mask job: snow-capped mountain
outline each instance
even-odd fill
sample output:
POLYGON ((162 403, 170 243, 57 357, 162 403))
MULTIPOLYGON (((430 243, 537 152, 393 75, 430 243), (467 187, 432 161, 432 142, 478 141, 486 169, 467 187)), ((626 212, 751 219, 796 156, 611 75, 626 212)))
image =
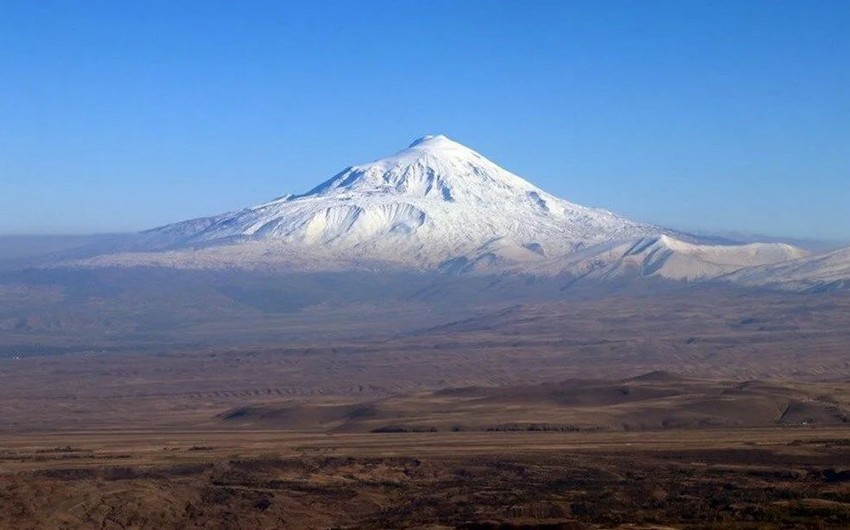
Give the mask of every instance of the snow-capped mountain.
POLYGON ((165 226, 143 233, 137 250, 156 250, 156 256, 137 252, 98 258, 96 262, 129 263, 143 262, 181 265, 220 263, 256 265, 261 262, 297 265, 341 263, 388 263, 427 269, 449 266, 455 258, 485 259, 510 264, 568 255, 580 248, 612 240, 621 240, 661 233, 660 228, 627 220, 608 211, 585 207, 554 197, 470 149, 443 136, 425 136, 397 154, 367 164, 349 167, 303 195, 290 195, 246 209, 165 226))
POLYGON ((784 244, 758 244, 734 246, 703 245, 688 235, 626 219, 605 210, 586 207, 555 197, 459 143, 440 135, 422 137, 395 155, 348 168, 303 195, 289 195, 250 208, 164 226, 140 234, 129 251, 115 252, 76 262, 88 266, 117 265, 121 266, 154 265, 188 268, 269 268, 297 270, 337 270, 355 268, 399 268, 460 273, 514 272, 547 275, 566 274, 603 280, 626 275, 688 280, 712 278, 750 266, 776 263, 805 255, 798 249, 784 244))
POLYGON ((845 248, 828 253, 780 263, 753 267, 741 270, 720 278, 739 285, 767 287, 798 291, 829 291, 850 289, 850 248, 845 248))

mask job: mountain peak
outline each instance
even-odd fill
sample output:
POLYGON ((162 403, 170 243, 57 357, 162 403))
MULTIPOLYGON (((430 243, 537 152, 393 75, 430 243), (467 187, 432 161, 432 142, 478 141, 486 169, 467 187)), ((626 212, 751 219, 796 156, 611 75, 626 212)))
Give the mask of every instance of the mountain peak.
POLYGON ((436 135, 425 135, 413 141, 408 148, 418 148, 422 149, 429 148, 452 147, 465 147, 460 144, 450 139, 444 135, 440 134, 436 135))
POLYGON ((497 196, 516 198, 534 193, 542 197, 545 193, 523 179, 505 170, 475 151, 442 135, 428 135, 415 140, 409 147, 394 154, 369 163, 350 167, 309 192, 304 196, 325 196, 343 194, 348 196, 352 194, 389 197, 428 198, 452 202, 456 201, 486 204, 497 196))
POLYGON ((419 138, 412 142, 409 147, 393 155, 382 160, 394 162, 409 162, 426 157, 441 159, 463 159, 469 161, 476 161, 485 160, 487 159, 474 150, 458 142, 451 139, 444 135, 439 135, 427 135, 419 138))

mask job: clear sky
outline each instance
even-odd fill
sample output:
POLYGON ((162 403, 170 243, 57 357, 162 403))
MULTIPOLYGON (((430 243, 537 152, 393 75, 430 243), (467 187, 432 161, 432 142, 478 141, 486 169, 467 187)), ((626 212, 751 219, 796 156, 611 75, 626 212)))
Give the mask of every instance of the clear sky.
POLYGON ((442 133, 471 147, 554 194, 579 203, 606 208, 637 219, 685 229, 733 230, 789 236, 850 240, 850 1, 476 1, 135 1, 5 0, 0 11, 0 233, 75 233, 135 230, 251 205, 289 192, 302 192, 347 166, 395 152, 423 134, 442 133))

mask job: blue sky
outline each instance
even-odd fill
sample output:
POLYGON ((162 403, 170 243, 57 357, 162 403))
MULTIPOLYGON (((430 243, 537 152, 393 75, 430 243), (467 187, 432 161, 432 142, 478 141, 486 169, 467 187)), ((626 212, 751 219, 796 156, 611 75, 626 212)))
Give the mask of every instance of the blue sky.
POLYGON ((471 147, 554 194, 579 203, 604 207, 634 218, 686 229, 728 230, 850 241, 850 1, 521 2, 364 0, 357 2, 24 1, 6 0, 0 13, 0 233, 78 233, 134 230, 254 204, 286 193, 304 191, 345 167, 398 151, 420 135, 442 133, 471 147))

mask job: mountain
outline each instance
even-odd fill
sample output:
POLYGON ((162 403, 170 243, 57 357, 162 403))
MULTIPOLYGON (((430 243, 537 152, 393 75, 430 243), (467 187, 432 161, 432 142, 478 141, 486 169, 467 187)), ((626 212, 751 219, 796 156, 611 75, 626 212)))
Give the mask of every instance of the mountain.
POLYGON ((775 263, 804 256, 803 251, 784 244, 700 245, 700 239, 672 230, 629 220, 605 210, 586 207, 555 197, 459 143, 440 135, 421 137, 404 150, 371 163, 349 167, 304 194, 286 196, 250 208, 173 224, 143 232, 121 251, 112 250, 74 264, 89 266, 125 266, 154 265, 183 268, 218 268, 275 269, 305 271, 397 268, 455 273, 505 273, 567 275, 600 279, 628 276, 689 280, 712 278, 749 266, 775 263))
POLYGON ((759 243, 736 245, 697 244, 677 239, 668 235, 661 235, 622 242, 614 242, 608 245, 598 245, 560 261, 552 261, 541 264, 539 268, 550 273, 567 274, 579 279, 589 279, 605 281, 639 277, 652 277, 681 281, 695 281, 715 278, 748 267, 767 264, 773 264, 806 256, 805 251, 787 244, 759 243))
POLYGON ((740 285, 766 287, 797 291, 833 291, 850 289, 850 247, 823 254, 770 265, 765 265, 747 268, 725 276, 720 279, 740 285))
POLYGON ((143 261, 177 265, 224 263, 250 265, 273 263, 284 265, 328 267, 386 263, 425 269, 453 266, 455 258, 483 259, 506 264, 534 261, 547 256, 565 256, 583 247, 614 239, 620 240, 660 233, 660 228, 628 220, 605 210, 585 207, 554 197, 468 148, 441 135, 421 137, 403 151, 368 164, 349 167, 303 195, 290 195, 246 209, 169 225, 142 233, 134 250, 156 251, 156 255, 135 252, 96 260, 100 263, 138 263, 143 261))

